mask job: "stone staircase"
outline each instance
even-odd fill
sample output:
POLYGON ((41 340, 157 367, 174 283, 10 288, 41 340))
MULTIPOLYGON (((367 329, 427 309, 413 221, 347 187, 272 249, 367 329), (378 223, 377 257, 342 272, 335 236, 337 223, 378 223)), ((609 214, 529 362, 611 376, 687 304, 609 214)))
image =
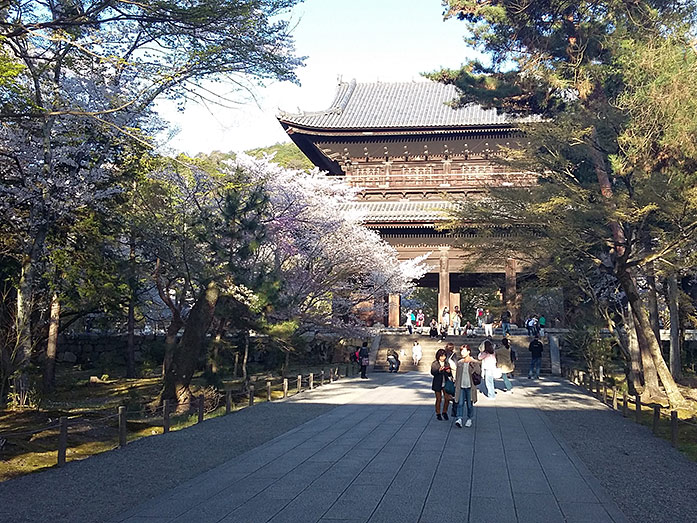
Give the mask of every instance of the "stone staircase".
MULTIPOLYGON (((416 371, 430 374, 430 367, 435 358, 436 351, 451 342, 458 348, 464 344, 469 344, 473 356, 477 357, 479 345, 487 338, 483 335, 483 330, 477 329, 474 337, 470 337, 449 335, 444 341, 433 340, 426 334, 415 332, 410 336, 406 330, 401 329, 382 333, 373 371, 378 372, 387 372, 390 368, 386 357, 390 349, 398 351, 404 349, 407 357, 401 357, 400 372, 416 371), (418 368, 413 365, 411 348, 417 339, 423 350, 423 356, 418 368)), ((515 329, 509 337, 512 347, 517 353, 515 376, 527 375, 530 365, 531 357, 528 347, 531 340, 525 329, 515 329)), ((544 346, 541 369, 541 374, 551 374, 552 370, 549 346, 546 338, 540 338, 544 346)), ((493 341, 499 346, 502 337, 501 330, 499 329, 494 331, 493 341)))

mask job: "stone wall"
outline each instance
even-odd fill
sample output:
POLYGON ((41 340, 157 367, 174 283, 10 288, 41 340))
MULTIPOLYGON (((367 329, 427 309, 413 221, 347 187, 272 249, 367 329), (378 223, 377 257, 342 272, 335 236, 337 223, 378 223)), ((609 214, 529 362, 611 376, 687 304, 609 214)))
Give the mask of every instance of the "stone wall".
MULTIPOLYGON (((113 335, 86 333, 75 335, 63 335, 59 337, 57 348, 57 361, 72 364, 79 364, 84 365, 89 364, 106 366, 111 365, 126 365, 127 335, 113 335)), ((147 359, 161 359, 161 354, 164 350, 164 335, 142 335, 135 337, 135 355, 136 363, 141 363, 147 359)))

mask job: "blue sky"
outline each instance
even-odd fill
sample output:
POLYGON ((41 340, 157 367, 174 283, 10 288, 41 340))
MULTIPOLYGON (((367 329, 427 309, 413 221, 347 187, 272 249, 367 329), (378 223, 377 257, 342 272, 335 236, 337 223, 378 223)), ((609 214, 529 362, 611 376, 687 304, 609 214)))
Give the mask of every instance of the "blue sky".
MULTIPOLYGON (((237 107, 231 109, 188 103, 183 113, 177 112, 173 103, 165 101, 158 105, 159 112, 178 132, 162 144, 166 150, 191 154, 214 151, 240 151, 288 140, 275 117, 279 108, 287 111, 324 109, 332 102, 338 76, 347 81, 353 78, 360 82, 420 80, 420 73, 447 67, 457 67, 475 54, 464 44, 465 24, 454 20, 443 21, 441 0, 305 0, 290 13, 291 19, 297 23, 293 33, 296 41, 297 54, 307 56, 306 65, 297 72, 302 86, 277 82, 254 90, 254 100, 249 96, 239 96, 237 107)), ((215 89, 226 89, 217 83, 215 89)))

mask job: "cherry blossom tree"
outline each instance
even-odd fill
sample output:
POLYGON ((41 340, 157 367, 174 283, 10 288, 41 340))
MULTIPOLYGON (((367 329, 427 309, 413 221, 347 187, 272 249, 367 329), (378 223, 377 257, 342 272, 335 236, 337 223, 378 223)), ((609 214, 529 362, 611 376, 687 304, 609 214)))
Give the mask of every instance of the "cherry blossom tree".
POLYGON ((134 141, 147 148, 161 126, 149 111, 156 98, 166 96, 180 100, 195 99, 203 103, 227 103, 266 79, 296 81, 294 70, 303 63, 295 55, 285 14, 297 0, 202 0, 184 3, 174 0, 133 2, 126 0, 75 0, 70 2, 7 0, 0 11, 0 71, 12 73, 12 95, 0 98, 0 214, 4 234, 13 235, 6 254, 19 260, 16 300, 16 365, 21 368, 28 364, 35 342, 32 336, 31 319, 38 300, 37 292, 47 255, 47 240, 55 228, 68 226, 82 208, 96 209, 120 190, 120 154, 134 141))

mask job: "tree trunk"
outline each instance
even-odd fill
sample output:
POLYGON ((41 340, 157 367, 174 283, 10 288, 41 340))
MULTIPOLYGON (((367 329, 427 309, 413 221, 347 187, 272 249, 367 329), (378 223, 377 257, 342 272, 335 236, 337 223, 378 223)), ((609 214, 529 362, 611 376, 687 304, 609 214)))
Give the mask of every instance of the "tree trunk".
POLYGON ((630 334, 630 343, 633 343, 636 347, 641 364, 641 388, 636 388, 635 392, 640 394, 644 400, 648 401, 657 397, 662 396, 659 380, 651 354, 646 346, 642 346, 637 330, 637 324, 633 316, 633 311, 631 305, 628 305, 628 322, 630 334))
POLYGON ((57 349, 58 329, 59 331, 61 305, 58 294, 54 292, 51 303, 50 310, 50 315, 47 344, 46 353, 46 360, 44 366, 44 391, 47 392, 53 390, 55 386, 55 368, 57 349))
POLYGON ((171 367, 177 342, 177 335, 183 326, 184 323, 179 315, 176 313, 167 328, 165 340, 165 351, 162 368, 162 375, 165 376, 171 367))
POLYGON ((182 338, 175 348, 171 365, 164 377, 163 390, 161 395, 162 399, 168 399, 176 401, 180 409, 190 402, 192 395, 189 387, 194 373, 202 356, 206 341, 206 335, 211 324, 219 296, 219 290, 215 283, 211 282, 199 296, 187 317, 182 338))
POLYGON ((244 349, 242 367, 242 375, 243 381, 246 388, 248 381, 247 366, 249 351, 249 331, 245 329, 244 336, 244 349))
POLYGON ((642 367, 642 360, 631 310, 631 306, 628 306, 626 322, 626 329, 628 348, 630 359, 630 369, 628 378, 629 390, 630 394, 643 394, 644 390, 644 377, 642 367))
POLYGON ((640 347, 646 347, 652 359, 661 382, 662 383, 672 407, 676 407, 682 405, 685 401, 666 364, 661 352, 660 348, 651 328, 650 323, 634 281, 631 275, 627 269, 622 269, 617 275, 618 279, 627 298, 632 307, 632 313, 635 324, 635 328, 637 335, 640 347))
POLYGON ((679 295, 678 283, 676 274, 671 274, 667 279, 667 294, 670 317, 670 370, 673 378, 678 379, 681 377, 680 339, 679 295))
POLYGON ((647 297, 647 305, 651 327, 660 346, 660 331, 658 305, 654 264, 653 262, 649 262, 644 266, 648 288, 647 297))
POLYGON ((127 330, 127 353, 126 357, 127 365, 127 378, 136 378, 135 357, 135 316, 136 294, 136 272, 135 233, 131 230, 129 241, 130 252, 129 253, 129 298, 128 307, 127 330))

